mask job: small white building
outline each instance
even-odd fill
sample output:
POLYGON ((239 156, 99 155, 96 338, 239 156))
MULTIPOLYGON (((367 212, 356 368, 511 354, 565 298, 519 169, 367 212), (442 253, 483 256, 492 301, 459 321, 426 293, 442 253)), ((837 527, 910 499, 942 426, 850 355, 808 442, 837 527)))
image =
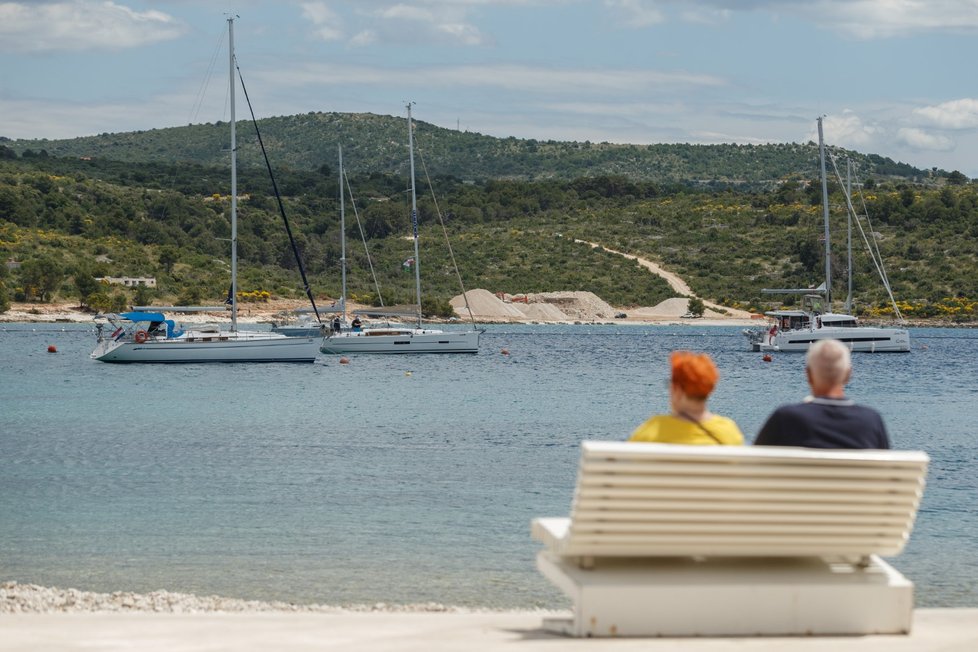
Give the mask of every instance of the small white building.
POLYGON ((103 283, 108 284, 122 285, 128 287, 134 287, 143 286, 151 288, 156 288, 156 281, 155 277, 97 277, 96 280, 103 283))

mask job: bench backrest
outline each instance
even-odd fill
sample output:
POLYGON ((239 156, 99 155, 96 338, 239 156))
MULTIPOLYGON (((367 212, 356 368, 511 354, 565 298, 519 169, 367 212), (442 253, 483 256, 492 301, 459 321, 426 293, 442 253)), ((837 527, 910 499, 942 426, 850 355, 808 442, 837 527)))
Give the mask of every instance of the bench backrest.
POLYGON ((928 462, 928 454, 918 451, 837 450, 767 447, 689 446, 667 444, 585 441, 583 447, 569 527, 555 552, 563 556, 836 556, 897 555, 908 540, 923 493, 928 462))

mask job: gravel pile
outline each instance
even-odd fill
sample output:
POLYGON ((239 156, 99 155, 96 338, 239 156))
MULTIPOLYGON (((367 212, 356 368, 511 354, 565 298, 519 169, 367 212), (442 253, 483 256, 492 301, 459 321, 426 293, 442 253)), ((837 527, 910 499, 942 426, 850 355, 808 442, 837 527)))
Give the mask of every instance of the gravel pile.
MULTIPOLYGON (((511 303, 505 303, 494 294, 484 289, 476 289, 465 292, 474 317, 481 320, 504 321, 510 320, 517 321, 525 319, 523 313, 511 303)), ((468 318, 468 313, 465 307, 465 300, 462 295, 458 295, 450 300, 450 302, 457 314, 464 318, 468 318)))
POLYGON ((566 291, 562 292, 533 293, 529 295, 530 303, 544 303, 554 305, 570 319, 580 321, 597 321, 613 319, 617 311, 610 305, 593 293, 584 291, 566 291))
POLYGON ((549 322, 561 322, 572 321, 569 317, 555 305, 543 303, 531 303, 527 304, 514 304, 523 314, 528 319, 549 322))
POLYGON ((0 583, 0 614, 74 612, 149 612, 172 613, 229 612, 309 612, 332 613, 367 612, 469 612, 465 608, 447 606, 436 603, 426 603, 407 605, 391 605, 384 603, 365 605, 338 606, 293 604, 279 601, 269 602, 235 599, 216 596, 202 596, 164 591, 156 591, 145 594, 129 592, 98 593, 69 589, 53 588, 9 581, 0 583))

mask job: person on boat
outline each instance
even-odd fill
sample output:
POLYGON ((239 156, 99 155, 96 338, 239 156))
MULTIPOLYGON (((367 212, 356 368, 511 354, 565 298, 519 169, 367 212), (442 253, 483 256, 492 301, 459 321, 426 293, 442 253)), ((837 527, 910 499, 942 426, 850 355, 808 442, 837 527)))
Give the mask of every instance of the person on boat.
POLYGON ((362 323, 359 316, 355 316, 351 324, 352 330, 355 332, 360 332, 362 329, 362 323))
POLYGON ((341 321, 338 315, 332 321, 332 328, 333 332, 338 333, 341 331, 341 321))
POLYGON ((707 399, 714 388, 719 377, 718 370, 708 355, 682 351, 671 353, 671 376, 669 381, 670 403, 671 414, 654 416, 641 424, 631 435, 628 441, 715 445, 741 445, 745 439, 734 420, 707 411, 707 399))
POLYGON ((872 408, 857 405, 844 394, 852 372, 850 349, 838 340, 826 339, 814 343, 809 349, 806 359, 806 375, 812 394, 801 403, 781 406, 769 416, 754 441, 754 445, 795 446, 814 448, 872 449, 890 449, 890 442, 881 415, 872 408))

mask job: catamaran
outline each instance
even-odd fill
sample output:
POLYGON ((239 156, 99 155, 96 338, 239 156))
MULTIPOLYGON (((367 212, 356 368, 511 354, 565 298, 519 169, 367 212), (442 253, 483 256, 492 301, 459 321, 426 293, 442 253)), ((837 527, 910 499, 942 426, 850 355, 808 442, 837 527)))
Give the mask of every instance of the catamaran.
POLYGON ((228 18, 230 73, 230 97, 231 215, 231 288, 228 299, 231 312, 230 329, 206 328, 184 330, 161 312, 142 310, 97 316, 97 334, 97 344, 90 356, 95 360, 114 363, 185 363, 208 362, 314 362, 323 337, 317 336, 290 337, 268 331, 250 331, 237 329, 237 191, 235 105, 235 60, 233 40, 233 18, 228 18), (112 333, 106 334, 105 321, 113 327, 112 333))
MULTIPOLYGON (((768 329, 745 329, 745 334, 753 351, 807 351, 812 344, 822 339, 837 339, 854 351, 867 352, 908 352, 910 348, 909 332, 904 328, 860 326, 855 316, 832 312, 830 239, 829 234, 829 205, 822 118, 818 117, 819 150, 824 224, 825 255, 825 280, 819 287, 800 289, 765 289, 761 291, 770 294, 802 294, 801 310, 775 310, 764 313, 774 321, 768 329)), ((851 216, 854 211, 848 191, 846 191, 847 206, 851 216)), ((849 276, 852 277, 850 256, 849 276)))

